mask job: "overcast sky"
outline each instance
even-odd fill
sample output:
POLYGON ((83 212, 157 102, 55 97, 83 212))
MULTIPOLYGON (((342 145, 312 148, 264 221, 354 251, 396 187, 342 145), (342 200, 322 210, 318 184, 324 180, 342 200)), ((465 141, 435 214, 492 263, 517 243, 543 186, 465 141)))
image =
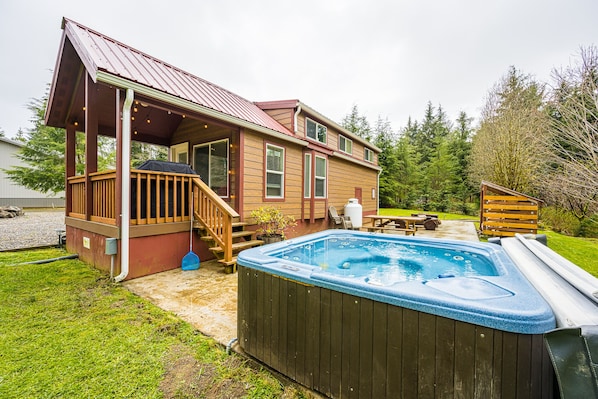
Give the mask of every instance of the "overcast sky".
POLYGON ((379 116, 388 119, 395 131, 405 126, 407 119, 422 120, 426 104, 441 105, 453 121, 461 110, 477 119, 488 92, 512 66, 542 82, 549 82, 552 69, 570 64, 582 46, 598 45, 598 0, 347 0, 341 1, 313 0, 199 0, 133 1, 111 0, 92 1, 76 0, 0 0, 0 128, 11 138, 19 128, 29 129, 32 113, 25 108, 31 99, 42 97, 51 81, 61 38, 61 21, 64 16, 227 89, 251 101, 298 99, 338 123, 356 104, 373 126, 379 116))

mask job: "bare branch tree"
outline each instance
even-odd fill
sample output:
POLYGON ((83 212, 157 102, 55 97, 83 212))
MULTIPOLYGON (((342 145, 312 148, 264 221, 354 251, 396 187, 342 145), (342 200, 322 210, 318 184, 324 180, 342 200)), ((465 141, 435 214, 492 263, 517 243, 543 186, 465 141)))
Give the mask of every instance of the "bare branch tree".
POLYGON ((578 63, 562 70, 552 71, 556 83, 548 107, 551 118, 549 128, 551 134, 549 158, 550 166, 545 185, 549 197, 552 201, 570 211, 580 220, 598 211, 598 50, 595 46, 581 50, 578 63))
POLYGON ((538 176, 541 172, 543 161, 542 155, 546 140, 544 136, 545 128, 545 115, 542 110, 543 98, 543 87, 528 76, 520 73, 512 67, 499 83, 489 92, 485 106, 482 111, 480 127, 473 139, 470 167, 470 177, 477 185, 482 180, 487 180, 521 192, 535 192, 538 176))

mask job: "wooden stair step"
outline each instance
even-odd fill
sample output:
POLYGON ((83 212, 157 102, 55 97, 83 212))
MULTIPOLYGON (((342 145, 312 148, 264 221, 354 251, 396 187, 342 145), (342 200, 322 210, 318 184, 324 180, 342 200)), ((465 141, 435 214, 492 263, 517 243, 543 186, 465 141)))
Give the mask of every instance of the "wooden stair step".
MULTIPOLYGON (((244 237, 248 237, 252 236, 257 233, 254 231, 235 231, 233 232, 232 233, 232 238, 234 239, 244 237)), ((213 241, 213 238, 209 235, 205 235, 207 236, 203 236, 200 238, 204 241, 213 241)))
MULTIPOLYGON (((253 247, 262 245, 264 241, 260 240, 251 240, 249 241, 244 241, 232 244, 232 251, 234 252, 253 247)), ((210 251, 215 252, 223 252, 223 249, 220 246, 209 248, 210 251)))
MULTIPOLYGON (((250 225, 250 223, 244 222, 234 222, 233 221, 232 226, 233 229, 250 225)), ((198 221, 194 221, 194 225, 192 226, 196 229, 203 230, 205 230, 205 226, 198 221)))
POLYGON ((218 260, 218 262, 226 266, 235 265, 237 262, 237 257, 235 256, 229 261, 223 260, 225 259, 218 260))

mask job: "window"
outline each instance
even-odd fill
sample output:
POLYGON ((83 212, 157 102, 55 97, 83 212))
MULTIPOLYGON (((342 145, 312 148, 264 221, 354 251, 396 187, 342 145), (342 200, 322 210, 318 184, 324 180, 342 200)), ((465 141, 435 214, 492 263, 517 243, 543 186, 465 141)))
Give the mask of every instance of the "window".
POLYGON ((364 148, 364 159, 369 162, 374 162, 374 154, 372 150, 368 148, 364 148))
POLYGON ((221 197, 228 197, 228 156, 229 144, 228 139, 195 146, 194 147, 194 170, 199 174, 201 179, 214 191, 221 197))
POLYGON ((352 140, 345 137, 346 136, 339 135, 339 149, 340 151, 348 154, 352 154, 352 144, 353 144, 352 140))
POLYGON ((266 198, 284 198, 284 148, 279 147, 268 144, 266 147, 266 198))
POLYGON ((315 161, 315 198, 326 198, 326 183, 327 175, 326 158, 316 156, 315 161))
POLYGON ((304 157, 304 198, 310 198, 311 196, 311 178, 312 180, 311 171, 312 167, 311 162, 311 154, 305 154, 304 157))
POLYGON ((307 137, 325 144, 326 142, 327 129, 326 126, 320 124, 306 117, 306 132, 307 137))
POLYGON ((170 147, 170 161, 173 162, 188 164, 188 143, 184 143, 178 144, 170 147))

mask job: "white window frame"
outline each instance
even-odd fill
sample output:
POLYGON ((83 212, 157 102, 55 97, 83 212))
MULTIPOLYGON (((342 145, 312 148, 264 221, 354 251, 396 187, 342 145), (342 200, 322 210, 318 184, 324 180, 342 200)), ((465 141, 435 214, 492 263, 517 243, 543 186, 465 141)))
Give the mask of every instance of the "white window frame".
MULTIPOLYGON (((199 144, 193 146, 193 162, 192 164, 195 171, 195 149, 199 147, 207 147, 210 149, 208 153, 209 155, 208 165, 212 166, 211 165, 211 155, 212 151, 211 149, 212 145, 219 143, 225 142, 227 151, 226 156, 226 169, 227 173, 226 180, 226 191, 225 195, 218 195, 222 198, 228 198, 230 194, 230 146, 229 139, 228 138, 224 139, 208 142, 199 144)), ((211 188, 212 173, 210 172, 209 180, 206 184, 211 188)))
POLYGON ((311 193, 312 171, 312 154, 306 153, 304 156, 304 198, 311 198, 311 193))
POLYGON ((374 163, 374 152, 370 149, 366 147, 364 147, 364 160, 371 163, 374 163))
POLYGON ((306 116, 305 127, 305 133, 306 137, 314 141, 325 144, 327 143, 327 127, 307 117, 306 116), (308 135, 308 122, 311 122, 315 124, 315 137, 312 137, 308 135), (323 129, 323 140, 320 139, 320 130, 323 129))
POLYGON ((338 145, 339 151, 340 151, 347 154, 352 155, 352 149, 353 141, 350 139, 342 135, 339 135, 339 141, 338 145))
POLYGON ((285 158, 286 154, 285 152, 285 148, 271 144, 266 144, 265 165, 265 181, 264 185, 265 191, 265 198, 274 199, 279 199, 284 198, 285 192, 285 158), (268 169, 268 164, 267 160, 268 154, 268 148, 277 151, 281 151, 282 167, 282 171, 268 169), (280 175, 281 177, 280 195, 268 195, 268 175, 270 174, 280 175))
POLYGON ((327 169, 328 165, 327 158, 316 155, 315 157, 314 176, 314 198, 327 198, 327 169), (317 167, 318 159, 324 160, 324 176, 318 176, 317 167), (324 191, 323 195, 318 195, 316 189, 318 181, 323 181, 323 185, 324 191))
POLYGON ((169 161, 173 162, 180 163, 178 159, 180 155, 185 154, 186 154, 187 160, 186 164, 190 163, 189 162, 189 157, 188 142, 184 142, 184 143, 177 144, 170 147, 169 156, 169 161))

